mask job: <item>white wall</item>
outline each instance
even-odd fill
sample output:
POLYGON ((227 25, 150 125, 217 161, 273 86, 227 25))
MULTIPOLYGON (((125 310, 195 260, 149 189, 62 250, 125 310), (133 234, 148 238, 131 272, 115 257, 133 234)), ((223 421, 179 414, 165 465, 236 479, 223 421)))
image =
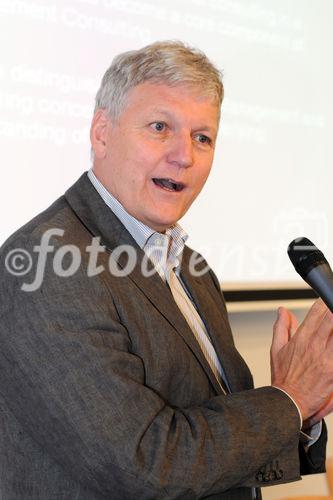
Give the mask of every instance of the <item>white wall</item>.
MULTIPOLYGON (((254 376, 255 383, 256 387, 270 385, 269 352, 272 334, 272 326, 276 318, 276 311, 264 311, 262 312, 238 313, 230 313, 230 319, 237 347, 249 366, 254 376)), ((264 500, 277 500, 287 496, 294 496, 304 494, 311 495, 309 494, 327 495, 328 491, 326 485, 325 474, 320 474, 316 475, 306 476, 300 481, 279 486, 269 487, 263 489, 263 496, 264 500)), ((331 415, 326 420, 328 425, 329 437, 327 455, 333 455, 333 416, 331 415)), ((304 317, 305 311, 301 310, 294 310, 295 313, 300 321, 304 317)))

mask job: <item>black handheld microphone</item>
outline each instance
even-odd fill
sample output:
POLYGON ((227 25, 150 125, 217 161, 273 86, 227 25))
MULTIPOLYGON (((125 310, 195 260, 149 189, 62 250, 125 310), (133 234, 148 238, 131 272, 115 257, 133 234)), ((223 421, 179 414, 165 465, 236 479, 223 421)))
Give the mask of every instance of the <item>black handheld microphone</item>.
POLYGON ((288 247, 288 255, 297 272, 317 293, 322 299, 331 311, 333 312, 333 272, 323 253, 308 239, 303 236, 292 241, 288 247))

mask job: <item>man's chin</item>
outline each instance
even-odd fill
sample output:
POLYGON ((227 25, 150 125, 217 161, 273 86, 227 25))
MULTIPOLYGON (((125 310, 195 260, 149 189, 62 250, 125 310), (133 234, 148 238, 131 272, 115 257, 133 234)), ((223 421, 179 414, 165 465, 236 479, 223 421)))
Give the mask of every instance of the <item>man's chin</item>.
POLYGON ((181 210, 171 213, 163 213, 157 214, 158 213, 151 214, 156 217, 146 217, 145 220, 140 219, 142 222, 155 231, 163 233, 168 229, 174 226, 185 214, 186 210, 181 210), (158 215, 158 217, 155 216, 158 215))
POLYGON ((169 219, 161 221, 155 221, 147 224, 149 227, 155 231, 162 233, 165 233, 166 230, 172 227, 177 223, 179 219, 178 218, 176 219, 169 219))

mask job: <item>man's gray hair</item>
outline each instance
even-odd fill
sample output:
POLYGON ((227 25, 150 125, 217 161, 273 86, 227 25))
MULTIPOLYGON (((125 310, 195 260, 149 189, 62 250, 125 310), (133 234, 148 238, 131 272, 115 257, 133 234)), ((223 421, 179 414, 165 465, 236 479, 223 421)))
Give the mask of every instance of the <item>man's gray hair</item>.
POLYGON ((138 50, 128 51, 117 55, 104 75, 99 89, 96 96, 95 109, 105 109, 110 118, 117 119, 124 107, 127 95, 130 89, 147 81, 158 84, 165 84, 171 86, 184 85, 200 92, 203 97, 211 98, 216 101, 217 107, 221 105, 223 98, 222 74, 213 64, 203 52, 195 48, 190 47, 179 41, 157 41, 138 50))

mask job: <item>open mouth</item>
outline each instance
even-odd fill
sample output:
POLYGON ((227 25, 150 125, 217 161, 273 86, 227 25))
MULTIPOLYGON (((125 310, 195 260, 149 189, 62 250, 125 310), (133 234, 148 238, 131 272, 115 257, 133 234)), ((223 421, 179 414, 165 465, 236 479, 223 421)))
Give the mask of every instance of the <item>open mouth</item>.
POLYGON ((159 187, 171 192, 179 192, 183 190, 185 186, 183 183, 175 182, 175 181, 171 179, 159 178, 152 178, 153 182, 159 187))

